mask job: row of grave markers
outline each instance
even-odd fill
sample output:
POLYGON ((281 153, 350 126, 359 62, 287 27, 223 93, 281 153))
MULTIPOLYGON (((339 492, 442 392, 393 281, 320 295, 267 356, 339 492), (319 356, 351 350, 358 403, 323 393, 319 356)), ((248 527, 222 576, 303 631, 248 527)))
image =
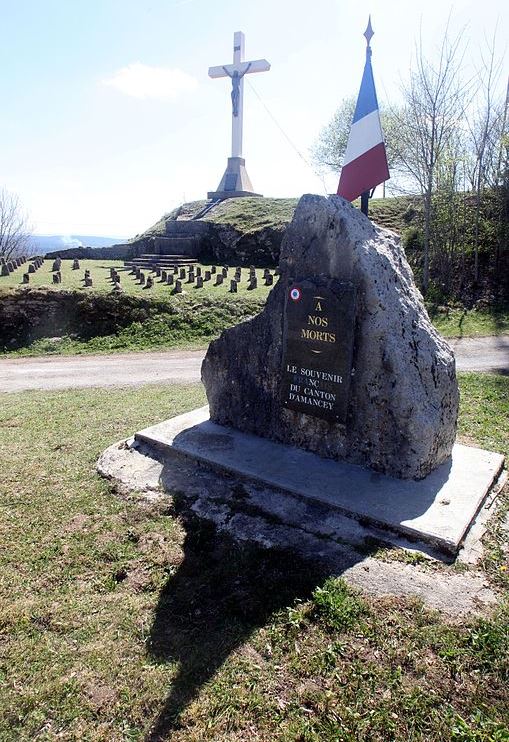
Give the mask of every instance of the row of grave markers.
MULTIPOLYGON (((227 266, 218 269, 215 265, 202 272, 201 266, 191 266, 187 268, 176 266, 171 270, 166 270, 156 265, 151 272, 160 278, 159 282, 174 287, 172 293, 178 294, 183 292, 183 282, 194 285, 197 289, 204 287, 204 283, 212 280, 212 276, 216 276, 213 286, 223 286, 224 279, 228 277, 229 270, 227 266)), ((133 266, 129 274, 147 288, 152 288, 154 284, 154 279, 151 275, 147 277, 140 267, 133 266)), ((241 267, 235 267, 234 279, 230 279, 230 293, 237 293, 238 285, 241 280, 241 267)), ((247 290, 256 289, 258 285, 255 266, 250 266, 249 271, 249 282, 247 290)), ((269 286, 273 285, 274 275, 278 275, 278 268, 273 275, 269 269, 265 267, 263 275, 264 285, 269 286)), ((117 273, 118 281, 120 279, 117 273)))
MULTIPOLYGON (((173 287, 172 293, 176 294, 183 293, 183 283, 192 284, 198 289, 204 287, 204 283, 210 281, 215 277, 214 286, 222 286, 229 273, 229 267, 225 266, 220 269, 214 265, 202 272, 202 266, 189 266, 188 268, 176 266, 171 270, 166 270, 156 266, 150 271, 160 278, 160 282, 173 287)), ((129 274, 148 290, 154 286, 154 277, 149 275, 147 278, 141 268, 133 266, 129 274)), ((7 261, 0 257, 1 274, 7 276, 26 261, 26 257, 20 257, 7 261)), ((28 272, 23 274, 22 282, 27 285, 30 281, 30 275, 36 272, 44 262, 42 257, 38 256, 32 259, 28 267, 28 272)), ((60 284, 62 280, 61 266, 63 261, 57 257, 52 264, 53 284, 60 284)), ((113 284, 113 291, 122 292, 120 273, 113 266, 110 270, 110 279, 113 284)), ((234 278, 230 280, 230 293, 237 293, 242 274, 242 267, 235 267, 234 278)), ((250 266, 249 271, 249 282, 246 290, 252 290, 258 288, 258 282, 255 266, 250 266)), ((263 274, 264 286, 273 286, 274 278, 280 272, 276 269, 273 275, 269 269, 265 268, 263 274)), ((85 287, 92 287, 93 283, 90 270, 86 269, 82 280, 85 287)), ((80 270, 80 264, 78 259, 73 259, 72 270, 80 270)))
MULTIPOLYGON (((0 258, 0 276, 8 276, 15 270, 27 262, 27 258, 23 256, 16 258, 12 258, 9 260, 5 260, 5 258, 0 258)), ((40 268, 44 261, 42 257, 37 256, 34 258, 30 258, 31 262, 29 263, 27 271, 22 275, 22 284, 28 284, 30 280, 30 275, 36 272, 40 268)))
POLYGON ((0 276, 8 276, 15 270, 19 267, 27 262, 27 256, 20 256, 7 259, 0 256, 0 276))

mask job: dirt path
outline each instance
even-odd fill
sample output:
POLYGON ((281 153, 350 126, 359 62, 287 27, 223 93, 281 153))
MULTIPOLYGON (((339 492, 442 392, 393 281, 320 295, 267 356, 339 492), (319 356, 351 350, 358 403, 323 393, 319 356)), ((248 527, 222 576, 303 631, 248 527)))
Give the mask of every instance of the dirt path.
MULTIPOLYGON (((191 383, 200 381, 200 369, 205 350, 134 353, 122 353, 106 355, 52 356, 33 358, 0 358, 0 392, 13 392, 31 389, 53 390, 69 388, 138 385, 160 383, 191 383)), ((458 371, 485 371, 509 374, 509 335, 489 337, 453 339, 449 341, 455 351, 458 371)))

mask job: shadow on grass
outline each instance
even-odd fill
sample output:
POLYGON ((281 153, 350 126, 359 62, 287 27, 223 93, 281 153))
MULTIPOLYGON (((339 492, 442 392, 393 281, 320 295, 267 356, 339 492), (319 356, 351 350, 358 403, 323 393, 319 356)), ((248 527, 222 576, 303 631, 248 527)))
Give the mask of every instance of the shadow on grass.
MULTIPOLYGON (((300 599, 308 599, 313 590, 324 581, 330 572, 324 565, 304 561, 291 552, 262 549, 254 545, 240 545, 228 536, 216 533, 215 526, 180 513, 186 520, 185 556, 177 572, 168 582, 161 592, 150 636, 148 648, 151 656, 162 662, 180 662, 180 668, 165 703, 146 738, 147 742, 157 742, 171 738, 171 733, 181 728, 180 719, 182 713, 235 649, 244 643, 255 630, 267 624, 274 613, 300 599)), ((351 564, 362 557, 352 552, 351 564)))
POLYGON ((499 304, 494 306, 491 313, 493 318, 493 322, 496 334, 499 335, 509 332, 509 304, 499 304))
POLYGON ((460 317, 458 324, 459 331, 458 334, 459 337, 463 337, 464 333, 463 328, 463 324, 468 312, 467 312, 466 308, 464 308, 460 317))

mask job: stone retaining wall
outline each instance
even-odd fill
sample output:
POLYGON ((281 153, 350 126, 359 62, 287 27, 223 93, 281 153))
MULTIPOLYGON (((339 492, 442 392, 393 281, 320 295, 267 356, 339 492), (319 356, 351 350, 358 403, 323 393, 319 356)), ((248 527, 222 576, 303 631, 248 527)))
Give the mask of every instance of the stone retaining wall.
POLYGON ((0 349, 7 350, 23 346, 38 338, 49 337, 57 337, 67 334, 76 334, 83 338, 111 334, 137 321, 143 321, 158 311, 158 301, 125 295, 91 293, 86 295, 73 291, 23 288, 0 294, 0 349))

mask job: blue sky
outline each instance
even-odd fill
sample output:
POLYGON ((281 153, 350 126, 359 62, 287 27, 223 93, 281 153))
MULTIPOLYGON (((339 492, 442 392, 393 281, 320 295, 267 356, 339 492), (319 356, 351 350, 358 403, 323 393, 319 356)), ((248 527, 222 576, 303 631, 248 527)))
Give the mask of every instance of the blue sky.
MULTIPOLYGON (((209 80, 207 67, 231 62, 233 31, 245 31, 247 59, 267 58, 273 69, 248 79, 279 124, 304 157, 343 97, 357 93, 364 60, 364 32, 369 12, 374 26, 373 65, 379 100, 397 98, 399 82, 408 72, 413 48, 421 27, 425 49, 430 55, 440 42, 449 14, 453 34, 461 29, 468 44, 467 61, 473 63, 498 23, 498 54, 504 54, 509 17, 508 3, 497 0, 459 0, 453 4, 443 0, 313 0, 146 0, 0 0, 0 185, 19 194, 37 233, 77 233, 130 236, 142 231, 181 201, 202 198, 219 183, 230 148, 230 90, 227 80, 209 80)), ((324 184, 289 144, 249 85, 245 84, 244 157, 255 190, 269 196, 297 196, 307 192, 324 193, 324 184)), ((326 179, 325 189, 335 190, 335 176, 326 179)))

